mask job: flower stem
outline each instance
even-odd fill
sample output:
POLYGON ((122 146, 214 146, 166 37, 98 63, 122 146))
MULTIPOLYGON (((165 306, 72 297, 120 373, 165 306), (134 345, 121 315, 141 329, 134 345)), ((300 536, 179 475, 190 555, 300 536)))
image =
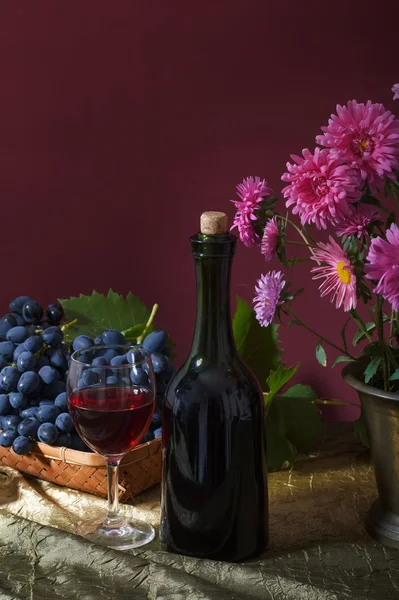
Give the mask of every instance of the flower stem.
POLYGON ((372 342, 372 338, 368 331, 364 322, 361 318, 356 310, 357 309, 351 309, 350 312, 351 315, 356 324, 370 342, 372 342))
POLYGON ((317 246, 310 245, 304 242, 286 240, 286 242, 284 243, 288 244, 304 246, 311 248, 315 248, 317 246))
POLYGON ((323 336, 319 334, 313 329, 304 323, 294 312, 290 307, 286 307, 286 310, 305 328, 320 339, 320 340, 324 342, 344 355, 347 356, 353 360, 357 359, 347 351, 335 344, 335 343, 331 342, 323 336))
MULTIPOLYGON (((301 229, 293 222, 279 215, 275 215, 279 218, 285 222, 289 224, 297 231, 304 241, 306 246, 308 247, 313 256, 315 256, 313 249, 314 246, 312 246, 307 238, 301 229)), ((317 261, 316 261, 319 265, 321 264, 317 261)))
POLYGON ((159 305, 158 304, 154 304, 149 318, 146 324, 142 333, 137 339, 137 344, 141 344, 146 335, 147 332, 149 328, 153 322, 154 318, 159 307, 159 305))
POLYGON ((384 391, 388 391, 388 366, 387 357, 386 346, 384 338, 383 323, 383 312, 382 307, 383 301, 381 296, 377 295, 376 309, 377 323, 378 336, 381 349, 382 358, 383 376, 384 391))

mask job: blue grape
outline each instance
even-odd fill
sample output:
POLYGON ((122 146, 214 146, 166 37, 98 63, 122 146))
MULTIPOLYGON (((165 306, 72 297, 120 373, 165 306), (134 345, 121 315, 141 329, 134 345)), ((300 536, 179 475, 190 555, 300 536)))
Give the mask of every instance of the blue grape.
POLYGON ((108 363, 110 363, 112 359, 118 355, 117 351, 115 349, 109 348, 107 349, 103 349, 96 352, 97 355, 106 359, 108 363))
POLYGON ((93 351, 89 350, 85 350, 83 351, 82 351, 79 358, 78 357, 79 362, 86 364, 91 364, 92 362, 93 355, 93 351))
POLYGON ((18 386, 17 387, 20 392, 26 394, 32 393, 36 391, 40 388, 41 381, 39 375, 33 371, 28 371, 23 373, 20 378, 18 382, 18 386))
POLYGON ((150 373, 150 366, 148 362, 144 362, 141 366, 142 370, 146 373, 147 377, 150 373))
POLYGON ((118 381, 117 377, 113 375, 112 376, 108 376, 106 379, 106 384, 109 385, 117 385, 118 381))
POLYGON ((151 359, 153 367, 154 372, 157 374, 163 373, 167 368, 168 359, 162 354, 158 353, 152 353, 151 355, 151 359))
POLYGON ((101 336, 97 336, 99 337, 94 338, 93 343, 94 341, 94 345, 102 345, 104 344, 103 340, 101 336))
POLYGON ((83 349, 88 348, 94 345, 93 340, 89 337, 85 335, 79 335, 73 342, 73 347, 74 351, 85 350, 83 349))
POLYGON ((27 333, 28 337, 30 337, 34 335, 36 335, 37 326, 35 325, 29 325, 25 328, 27 329, 27 333))
POLYGON ((16 430, 21 420, 19 416, 15 415, 7 415, 2 418, 2 428, 5 430, 14 429, 16 430))
POLYGON ((53 405, 44 405, 40 406, 37 412, 37 420, 41 423, 55 423, 57 418, 60 413, 59 409, 53 405))
POLYGON ((53 400, 48 399, 44 399, 39 401, 39 406, 53 406, 55 405, 53 400))
POLYGON ((4 341, 0 342, 0 355, 2 355, 7 361, 11 361, 13 359, 14 349, 15 351, 15 346, 12 342, 8 341, 4 341))
POLYGON ((55 367, 64 371, 67 369, 68 365, 67 359, 63 352, 61 348, 49 348, 46 353, 51 365, 55 367))
POLYGON ((17 429, 19 434, 23 436, 35 438, 40 424, 38 420, 32 416, 24 419, 20 422, 17 429))
POLYGON ((37 363, 36 368, 40 370, 42 367, 47 366, 50 364, 49 358, 43 355, 37 359, 37 363))
MULTIPOLYGON (((115 367, 120 367, 120 366, 128 364, 127 363, 127 359, 126 354, 122 355, 118 355, 112 358, 110 364, 115 367)), ((112 369, 113 373, 118 373, 120 370, 117 368, 116 369, 112 369)))
POLYGON ((37 363, 37 359, 33 353, 26 351, 21 353, 17 360, 17 365, 18 371, 22 373, 28 371, 32 371, 35 367, 37 363))
POLYGON ((17 326, 25 326, 25 321, 22 316, 14 312, 12 313, 11 313, 15 320, 17 326))
POLYGON ((151 353, 158 352, 162 352, 167 342, 168 338, 168 334, 164 331, 158 330, 160 331, 155 331, 151 333, 144 339, 143 343, 143 347, 151 353))
POLYGON ((8 331, 6 335, 7 340, 15 344, 19 344, 23 343, 26 339, 27 338, 27 334, 26 327, 24 326, 15 326, 8 331))
POLYGON ((43 332, 42 337, 44 342, 48 345, 54 348, 59 347, 62 343, 64 335, 60 328, 56 326, 50 326, 43 332))
POLYGON ((37 436, 41 443, 51 444, 50 445, 55 443, 58 437, 58 431, 55 425, 49 422, 44 422, 46 423, 41 424, 37 432, 37 436))
POLYGON ((136 385, 144 385, 148 383, 148 378, 142 367, 138 366, 133 366, 130 372, 130 377, 132 382, 136 385))
POLYGON ((32 449, 33 447, 33 442, 29 438, 22 435, 21 435, 15 439, 12 445, 12 448, 15 453, 19 455, 25 455, 29 453, 32 449))
POLYGON ((152 427, 153 427, 157 428, 161 426, 162 422, 162 414, 161 410, 157 407, 155 410, 155 411, 152 418, 152 427))
POLYGON ((25 303, 31 300, 31 298, 27 296, 19 296, 12 301, 9 306, 10 310, 15 313, 19 315, 22 315, 22 310, 25 303))
POLYGON ((13 408, 22 410, 27 407, 28 401, 26 397, 26 396, 19 392, 11 392, 9 395, 9 401, 11 405, 13 408))
POLYGON ((39 374, 40 377, 44 383, 49 384, 53 383, 54 381, 58 380, 59 376, 58 373, 55 368, 54 368, 50 366, 45 366, 40 369, 39 374))
POLYGON ((7 361, 1 354, 0 356, 0 370, 1 370, 7 365, 7 361))
POLYGON ((67 403, 66 392, 63 392, 56 397, 54 401, 54 405, 62 412, 66 412, 68 409, 67 403))
POLYGON ((10 412, 11 408, 10 402, 9 401, 9 397, 5 394, 0 394, 0 414, 1 416, 6 415, 10 412))
POLYGON ((58 436, 58 437, 56 441, 56 445, 62 447, 67 447, 67 448, 72 446, 72 438, 70 433, 63 433, 58 436))
POLYGON ((127 359, 130 364, 134 364, 143 360, 143 356, 140 350, 138 349, 131 349, 127 354, 127 359))
POLYGON ((61 413, 57 418, 55 422, 55 424, 62 433, 71 433, 74 427, 72 419, 69 413, 61 413))
POLYGON ((0 373, 0 384, 2 391, 7 393, 12 391, 16 391, 20 374, 18 372, 16 368, 11 366, 5 366, 0 373))
POLYGON ((18 436, 18 432, 14 427, 13 429, 5 430, 0 433, 0 445, 4 447, 11 447, 14 441, 18 436))
POLYGON ((157 428, 159 429, 154 430, 154 438, 157 438, 162 436, 162 427, 157 428))
POLYGON ((21 354, 26 351, 26 349, 24 343, 20 343, 15 349, 13 355, 13 361, 16 362, 21 354))
POLYGON ((99 380, 99 378, 98 374, 91 369, 86 369, 83 373, 81 378, 85 385, 85 386, 89 386, 97 384, 99 380))
POLYGON ((46 385, 44 385, 43 392, 45 397, 47 398, 54 399, 60 394, 66 391, 66 385, 65 381, 54 381, 53 383, 46 385))
POLYGON ((121 385, 123 385, 127 387, 130 387, 131 385, 131 381, 129 377, 127 376, 125 376, 120 379, 121 385))
POLYGON ((38 408, 36 407, 30 407, 21 411, 20 414, 21 419, 25 419, 29 417, 36 417, 38 408))
POLYGON ((154 438, 154 433, 150 430, 148 430, 145 434, 141 441, 141 443, 145 443, 153 440, 154 438))
POLYGON ((1 341, 5 341, 6 339, 6 335, 7 333, 12 327, 9 323, 3 322, 1 322, 0 325, 0 339, 1 341))
POLYGON ((27 300, 23 306, 22 311, 22 315, 26 322, 36 324, 40 322, 42 318, 43 314, 43 310, 41 306, 37 301, 33 300, 27 300))
POLYGON ((51 304, 47 307, 47 311, 46 312, 48 321, 52 323, 57 324, 61 321, 64 315, 64 311, 62 306, 61 305, 57 303, 58 304, 51 304))
POLYGON ((85 451, 87 448, 86 444, 83 441, 76 432, 72 432, 71 435, 71 447, 76 450, 81 451, 85 451))
POLYGON ((43 342, 41 336, 37 335, 33 335, 25 340, 24 345, 25 349, 30 352, 34 354, 39 351, 42 347, 43 342))
POLYGON ((106 331, 102 334, 103 343, 106 345, 124 345, 126 344, 126 340, 122 333, 116 330, 111 329, 106 331))
POLYGON ((0 319, 0 323, 7 323, 11 325, 13 327, 15 327, 17 324, 16 318, 11 314, 7 314, 0 319))
POLYGON ((107 360, 104 356, 100 356, 93 359, 92 364, 93 367, 101 367, 106 366, 109 364, 107 360))
POLYGON ((86 387, 84 381, 81 379, 79 379, 77 383, 77 389, 80 390, 86 387))

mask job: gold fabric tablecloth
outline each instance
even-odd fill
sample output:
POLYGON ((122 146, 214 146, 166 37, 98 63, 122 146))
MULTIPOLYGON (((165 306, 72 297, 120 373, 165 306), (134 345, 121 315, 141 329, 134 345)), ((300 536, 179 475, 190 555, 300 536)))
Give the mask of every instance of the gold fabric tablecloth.
MULTIPOLYGON (((135 598, 150 600, 280 600, 399 599, 399 551, 384 547, 367 536, 364 527, 365 513, 376 496, 373 472, 365 451, 345 425, 335 425, 329 428, 329 435, 319 453, 298 459, 293 470, 269 474, 270 512, 270 548, 259 559, 237 564, 195 559, 167 553, 161 550, 158 541, 135 551, 122 552, 95 546, 72 534, 78 522, 105 508, 106 502, 98 498, 37 480, 29 479, 10 469, 0 469, 0 599, 46 600, 59 598, 85 600, 114 600, 135 598)), ((154 488, 135 499, 134 506, 125 505, 124 510, 134 516, 145 519, 157 526, 159 519, 159 488, 154 488)))

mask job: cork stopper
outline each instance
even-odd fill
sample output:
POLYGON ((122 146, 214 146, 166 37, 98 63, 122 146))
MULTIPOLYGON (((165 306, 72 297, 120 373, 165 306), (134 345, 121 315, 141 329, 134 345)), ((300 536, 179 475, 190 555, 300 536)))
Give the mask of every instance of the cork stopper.
POLYGON ((225 213, 214 211, 207 211, 202 214, 200 220, 200 232, 207 235, 220 234, 226 233, 228 230, 228 223, 227 216, 225 213))

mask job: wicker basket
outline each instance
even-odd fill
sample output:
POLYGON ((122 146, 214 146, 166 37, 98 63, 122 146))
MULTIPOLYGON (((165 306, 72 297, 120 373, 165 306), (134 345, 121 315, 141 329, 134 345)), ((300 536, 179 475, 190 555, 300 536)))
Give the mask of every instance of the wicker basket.
MULTIPOLYGON (((5 448, 0 446, 0 465, 7 466, 34 477, 55 483, 60 485, 107 498, 107 472, 104 458, 94 453, 77 451, 65 448, 55 447, 38 442, 34 444, 33 450, 26 456, 17 455, 12 449, 5 448)), ((161 477, 161 438, 151 441, 138 446, 125 456, 120 465, 119 484, 119 500, 125 501, 159 482, 161 477)))

